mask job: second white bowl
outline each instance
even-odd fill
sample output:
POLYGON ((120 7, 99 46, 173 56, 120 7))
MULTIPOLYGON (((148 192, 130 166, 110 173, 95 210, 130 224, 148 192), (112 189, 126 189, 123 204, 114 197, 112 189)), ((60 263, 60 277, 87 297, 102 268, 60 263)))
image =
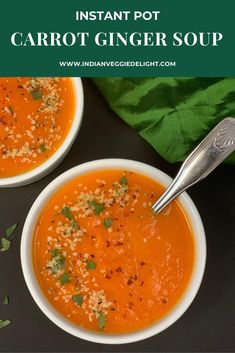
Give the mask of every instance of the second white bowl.
POLYGON ((70 149, 77 135, 81 125, 83 113, 84 103, 84 99, 83 88, 81 78, 71 78, 72 80, 75 93, 75 108, 72 125, 65 139, 61 145, 55 153, 47 160, 35 168, 27 172, 11 177, 4 178, 0 178, 0 187, 14 187, 23 185, 31 183, 43 177, 51 172, 63 160, 70 149))

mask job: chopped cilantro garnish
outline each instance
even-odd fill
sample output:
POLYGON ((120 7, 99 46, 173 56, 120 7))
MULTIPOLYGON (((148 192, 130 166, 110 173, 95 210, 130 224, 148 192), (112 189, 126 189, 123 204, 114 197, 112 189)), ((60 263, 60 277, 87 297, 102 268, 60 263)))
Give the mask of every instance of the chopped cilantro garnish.
POLYGON ((61 254, 57 260, 56 264, 53 266, 52 266, 51 270, 53 274, 57 273, 59 270, 64 268, 65 267, 65 263, 64 261, 65 259, 61 254))
POLYGON ((8 108, 12 116, 14 115, 14 111, 12 106, 8 106, 8 108))
POLYGON ((105 208, 103 204, 99 202, 95 201, 97 200, 93 200, 89 202, 90 206, 92 207, 93 211, 96 215, 99 215, 104 209, 105 208))
POLYGON ((13 234, 16 229, 18 225, 18 223, 16 223, 6 229, 6 236, 9 237, 13 234))
POLYGON ((96 268, 96 263, 93 261, 87 261, 86 265, 86 269, 89 270, 95 270, 96 268))
POLYGON ((75 230, 79 229, 78 228, 78 225, 76 221, 73 221, 71 224, 72 228, 75 230))
POLYGON ((105 228, 107 228, 107 229, 112 226, 113 220, 112 218, 106 218, 108 219, 104 219, 103 223, 105 228))
MULTIPOLYGON (((1 240, 1 247, 0 251, 3 252, 9 250, 11 243, 12 242, 8 239, 4 237, 2 237, 1 240)), ((7 228, 5 232, 7 237, 9 237, 13 234, 16 229, 18 225, 18 223, 17 223, 7 228)))
POLYGON ((124 176, 122 176, 119 181, 120 184, 123 185, 127 185, 128 183, 128 181, 126 177, 124 176))
POLYGON ((0 329, 10 324, 12 322, 9 320, 1 320, 0 318, 0 329))
POLYGON ((51 267, 51 270, 53 274, 57 273, 59 270, 64 268, 64 260, 60 259, 61 260, 58 260, 56 264, 51 267))
POLYGON ((7 293, 6 293, 3 299, 2 305, 3 304, 4 305, 8 305, 9 303, 9 297, 7 293))
POLYGON ((11 243, 12 242, 7 239, 3 237, 1 240, 1 247, 0 251, 3 252, 9 250, 11 243))
POLYGON ((71 226, 74 230, 78 230, 79 227, 77 222, 74 218, 74 216, 71 211, 69 207, 67 206, 65 207, 64 207, 61 211, 64 216, 70 221, 71 221, 71 226))
POLYGON ((100 329, 104 329, 106 323, 106 319, 103 313, 101 312, 100 311, 98 318, 98 325, 100 329))
POLYGON ((60 253, 59 249, 55 248, 51 250, 52 256, 54 257, 60 254, 60 253))
POLYGON ((61 285, 63 285, 70 282, 71 281, 69 275, 67 273, 63 273, 59 278, 61 285))
POLYGON ((62 210, 62 214, 69 220, 73 220, 74 218, 73 214, 71 212, 70 208, 66 206, 66 208, 65 206, 62 210))
POLYGON ((72 296, 72 300, 77 304, 80 306, 82 305, 83 301, 83 297, 79 294, 72 296))
POLYGON ((46 148, 44 144, 41 144, 39 147, 41 152, 44 153, 46 150, 46 148))
POLYGON ((34 100, 38 100, 42 98, 42 94, 38 88, 37 90, 35 90, 31 91, 31 94, 34 100))
POLYGON ((59 249, 55 248, 51 250, 52 256, 52 258, 51 263, 49 267, 51 270, 53 274, 57 273, 59 270, 64 268, 65 266, 65 257, 60 253, 59 249))

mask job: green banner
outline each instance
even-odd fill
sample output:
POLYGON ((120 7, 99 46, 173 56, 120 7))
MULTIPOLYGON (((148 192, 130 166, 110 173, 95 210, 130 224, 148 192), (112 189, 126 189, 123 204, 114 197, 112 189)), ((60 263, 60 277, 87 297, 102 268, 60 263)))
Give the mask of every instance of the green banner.
POLYGON ((0 76, 7 76, 27 75, 88 76, 98 77, 105 76, 130 76, 134 77, 163 76, 235 76, 233 48, 235 29, 233 25, 235 9, 235 2, 228 0, 219 1, 213 0, 199 0, 195 1, 181 0, 162 0, 154 1, 150 0, 120 1, 84 0, 74 1, 42 0, 38 2, 30 0, 12 1, 1 3, 0 40, 0 76))

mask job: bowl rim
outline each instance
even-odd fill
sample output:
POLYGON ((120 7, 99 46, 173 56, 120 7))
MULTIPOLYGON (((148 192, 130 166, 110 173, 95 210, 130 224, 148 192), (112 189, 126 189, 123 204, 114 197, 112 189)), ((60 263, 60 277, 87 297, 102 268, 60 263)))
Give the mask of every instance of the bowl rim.
POLYGON ((30 209, 23 228, 20 252, 22 269, 26 284, 35 302, 46 316, 59 327, 65 331, 77 337, 91 342, 107 344, 122 344, 140 341, 156 335, 166 329, 178 320, 188 308, 194 299, 200 287, 205 268, 206 260, 206 241, 204 229, 201 218, 193 202, 186 192, 183 192, 178 199, 185 212, 191 224, 194 236, 195 252, 195 259, 194 266, 190 281, 181 298, 168 314, 158 321, 143 329, 129 333, 117 334, 104 334, 80 328, 79 326, 70 321, 57 311, 44 295, 34 273, 32 250, 33 230, 39 214, 44 206, 52 195, 66 183, 82 174, 100 170, 117 169, 121 169, 135 171, 151 178, 157 181, 164 186, 168 186, 173 179, 160 170, 156 168, 144 163, 126 159, 101 159, 84 163, 66 171, 49 184, 39 195, 30 209))
POLYGON ((82 81, 80 77, 69 77, 72 81, 75 94, 75 109, 73 117, 73 121, 70 128, 68 133, 64 140, 57 150, 45 161, 34 168, 28 171, 14 176, 8 177, 0 178, 0 187, 14 187, 23 185, 31 183, 41 178, 47 174, 55 168, 62 160, 65 156, 69 150, 73 143, 77 135, 81 125, 83 115, 84 103, 84 95, 82 81))

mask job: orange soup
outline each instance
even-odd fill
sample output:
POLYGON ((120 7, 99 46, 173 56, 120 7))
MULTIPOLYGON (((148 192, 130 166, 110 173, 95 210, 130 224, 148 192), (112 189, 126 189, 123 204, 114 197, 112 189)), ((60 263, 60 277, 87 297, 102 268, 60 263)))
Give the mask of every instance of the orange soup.
POLYGON ((123 333, 144 328, 160 319, 174 307, 181 297, 190 281, 194 260, 194 242, 190 225, 184 212, 178 202, 174 202, 159 215, 153 214, 151 207, 153 203, 163 192, 163 187, 154 181, 140 174, 121 170, 107 170, 82 175, 71 181, 54 194, 40 215, 35 232, 33 247, 35 271, 44 294, 57 310, 73 322, 85 328, 110 333, 123 333))
POLYGON ((72 82, 70 78, 56 78, 52 77, 42 78, 5 77, 0 79, 0 178, 14 176, 28 171, 36 167, 45 161, 58 149, 68 133, 71 126, 75 108, 75 96, 72 82))

